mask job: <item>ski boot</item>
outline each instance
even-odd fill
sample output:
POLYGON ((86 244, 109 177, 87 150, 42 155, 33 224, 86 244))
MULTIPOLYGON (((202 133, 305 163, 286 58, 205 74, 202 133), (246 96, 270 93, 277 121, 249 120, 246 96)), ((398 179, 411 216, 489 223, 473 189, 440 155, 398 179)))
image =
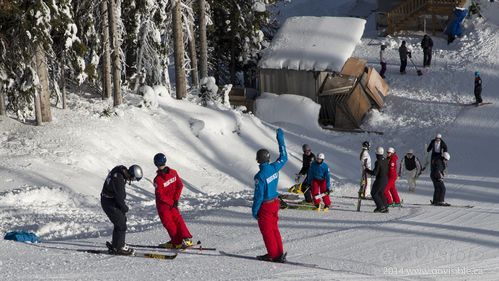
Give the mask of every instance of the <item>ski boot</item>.
POLYGON ((181 244, 177 245, 176 246, 177 249, 185 249, 190 247, 194 244, 193 243, 191 238, 185 238, 183 239, 181 244))
POLYGON ((260 255, 256 257, 258 259, 256 260, 267 261, 272 261, 272 260, 269 256, 268 254, 263 254, 265 255, 260 255))
POLYGON ((323 210, 323 212, 329 212, 330 206, 328 205, 326 205, 323 210))
POLYGON ((439 206, 450 206, 450 204, 442 201, 443 202, 437 202, 436 205, 439 206))
POLYGON ((286 259, 287 253, 283 253, 282 255, 277 258, 273 260, 274 262, 281 263, 285 263, 286 261, 286 259))
POLYGON ((133 255, 135 254, 135 250, 127 245, 126 244, 121 248, 118 249, 114 248, 110 242, 106 242, 106 245, 108 249, 109 254, 118 255, 123 255, 128 256, 133 255))
POLYGON ((122 248, 118 249, 117 248, 116 254, 119 255, 125 255, 127 256, 136 254, 135 253, 135 249, 132 248, 125 244, 122 248))
POLYGON ((383 213, 389 213, 389 209, 386 207, 382 209, 378 212, 383 213))
POLYGON ((158 246, 164 248, 168 249, 172 249, 176 248, 176 244, 175 246, 171 241, 167 241, 169 242, 159 244, 158 246))

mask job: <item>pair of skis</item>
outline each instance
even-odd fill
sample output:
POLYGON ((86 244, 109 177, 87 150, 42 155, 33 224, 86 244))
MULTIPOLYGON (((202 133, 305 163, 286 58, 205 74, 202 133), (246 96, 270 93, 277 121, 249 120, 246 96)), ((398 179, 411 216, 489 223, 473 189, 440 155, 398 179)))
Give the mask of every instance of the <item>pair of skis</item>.
MULTIPOLYGON (((141 245, 131 244, 128 246, 135 248, 155 249, 172 250, 176 250, 177 252, 173 254, 169 254, 153 252, 146 252, 136 251, 131 255, 122 255, 128 257, 135 257, 156 259, 163 260, 171 260, 176 258, 179 252, 191 250, 202 251, 214 251, 217 249, 215 248, 202 247, 200 241, 195 245, 190 247, 178 249, 168 249, 160 246, 150 245, 141 245)), ((117 255, 110 251, 111 247, 109 242, 106 242, 106 246, 108 247, 108 250, 92 249, 78 249, 77 252, 82 252, 94 254, 98 254, 117 255)))

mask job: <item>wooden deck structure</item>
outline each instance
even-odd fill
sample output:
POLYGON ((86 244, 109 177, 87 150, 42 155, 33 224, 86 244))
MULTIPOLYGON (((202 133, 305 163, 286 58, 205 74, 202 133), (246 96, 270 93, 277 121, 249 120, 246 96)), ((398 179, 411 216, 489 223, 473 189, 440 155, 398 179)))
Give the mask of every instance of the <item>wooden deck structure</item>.
MULTIPOLYGON (((386 35, 395 33, 395 32, 403 30, 422 30, 426 28, 425 24, 429 23, 427 30, 432 32, 434 34, 439 31, 443 31, 446 25, 446 22, 456 7, 464 7, 469 0, 404 0, 406 1, 396 0, 392 7, 388 6, 388 10, 384 11, 382 10, 377 13, 377 23, 378 29, 385 29, 386 35)), ((386 6, 386 1, 384 5, 386 6)))

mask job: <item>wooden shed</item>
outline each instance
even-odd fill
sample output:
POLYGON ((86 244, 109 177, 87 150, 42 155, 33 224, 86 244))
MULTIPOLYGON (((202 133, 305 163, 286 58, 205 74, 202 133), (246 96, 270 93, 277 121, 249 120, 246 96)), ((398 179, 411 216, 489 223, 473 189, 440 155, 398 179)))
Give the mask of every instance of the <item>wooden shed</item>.
POLYGON ((388 94, 388 86, 374 69, 366 68, 366 61, 353 58, 351 56, 364 31, 365 20, 356 18, 336 17, 295 17, 287 20, 277 34, 259 64, 259 91, 280 94, 290 94, 304 96, 309 98, 321 105, 320 115, 318 119, 321 125, 347 129, 359 128, 364 116, 372 106, 383 107, 383 97, 388 94))

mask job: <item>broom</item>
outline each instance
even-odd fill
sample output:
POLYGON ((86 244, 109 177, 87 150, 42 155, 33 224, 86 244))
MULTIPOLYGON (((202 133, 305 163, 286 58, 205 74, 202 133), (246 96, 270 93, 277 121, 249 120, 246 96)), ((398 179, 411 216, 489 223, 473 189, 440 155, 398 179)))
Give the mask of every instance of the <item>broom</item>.
POLYGON ((414 62, 413 63, 412 57, 409 57, 409 58, 411 62, 415 68, 417 72, 418 77, 419 76, 422 76, 423 75, 422 71, 418 69, 414 62))

